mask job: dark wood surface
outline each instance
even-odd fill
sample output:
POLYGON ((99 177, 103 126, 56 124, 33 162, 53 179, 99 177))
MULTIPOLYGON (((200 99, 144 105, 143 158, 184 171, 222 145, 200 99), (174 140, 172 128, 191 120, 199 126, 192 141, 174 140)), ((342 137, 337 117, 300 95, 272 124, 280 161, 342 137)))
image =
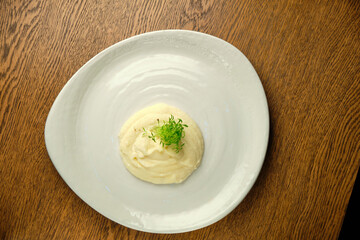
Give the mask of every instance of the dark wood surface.
POLYGON ((336 239, 340 231, 360 162, 360 2, 355 0, 323 0, 238 1, 234 0, 204 1, 155 1, 139 0, 67 1, 49 0, 15 1, 0 0, 0 239, 222 239, 336 239), (271 131, 268 150, 262 171, 255 185, 243 202, 224 219, 208 227, 184 234, 162 235, 139 232, 122 226, 107 219, 92 209, 72 192, 59 175, 50 160, 44 142, 44 126, 48 112, 58 93, 74 73, 86 62, 100 51, 119 41, 134 35, 159 29, 187 29, 208 33, 228 41, 242 51, 253 64, 261 79, 268 99, 271 121, 271 131))

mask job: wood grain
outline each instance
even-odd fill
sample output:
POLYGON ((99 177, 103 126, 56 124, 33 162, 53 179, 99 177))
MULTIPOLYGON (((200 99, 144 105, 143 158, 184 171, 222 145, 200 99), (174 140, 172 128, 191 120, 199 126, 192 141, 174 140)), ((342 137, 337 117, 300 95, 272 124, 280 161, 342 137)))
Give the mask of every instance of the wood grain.
POLYGON ((9 1, 0 1, 0 239, 336 239, 339 233, 360 162, 360 2, 347 0, 290 1, 182 0, 176 1, 116 0, 92 1, 19 0, 9 1), (44 144, 44 126, 48 112, 57 95, 72 75, 85 63, 100 51, 117 42, 134 35, 161 29, 187 29, 208 33, 230 42, 244 53, 253 64, 261 79, 267 96, 271 117, 271 131, 268 150, 264 165, 256 184, 242 203, 224 219, 206 228, 184 234, 153 234, 140 232, 124 227, 109 220, 97 213, 75 195, 60 177, 50 160, 44 144))

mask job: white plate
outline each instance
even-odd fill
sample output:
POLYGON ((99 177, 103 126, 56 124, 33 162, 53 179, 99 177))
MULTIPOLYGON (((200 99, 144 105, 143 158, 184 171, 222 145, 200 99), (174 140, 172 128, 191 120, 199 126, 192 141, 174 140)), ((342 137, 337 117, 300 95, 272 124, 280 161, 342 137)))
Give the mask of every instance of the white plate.
POLYGON ((253 185, 260 171, 267 147, 269 130, 269 116, 266 98, 260 81, 252 65, 240 51, 230 44, 218 38, 198 32, 178 30, 168 30, 148 33, 129 38, 106 49, 91 59, 70 79, 54 102, 47 119, 45 130, 46 146, 52 161, 61 176, 74 192, 89 205, 104 216, 127 227, 142 231, 160 233, 174 233, 190 231, 207 226, 221 219, 229 213, 242 201, 253 185), (202 131, 205 142, 205 150, 201 166, 184 182, 177 185, 156 185, 139 180, 130 174, 123 165, 119 152, 117 135, 126 119, 140 109, 159 102, 163 102, 180 108, 188 113, 197 123, 202 131))

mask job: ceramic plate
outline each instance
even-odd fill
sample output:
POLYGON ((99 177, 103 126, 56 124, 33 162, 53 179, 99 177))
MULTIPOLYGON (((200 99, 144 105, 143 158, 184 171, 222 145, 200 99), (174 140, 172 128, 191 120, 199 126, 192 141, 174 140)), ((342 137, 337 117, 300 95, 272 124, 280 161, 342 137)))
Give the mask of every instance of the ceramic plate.
POLYGON ((106 49, 91 59, 69 80, 56 99, 49 113, 45 128, 46 146, 52 161, 59 173, 72 190, 91 207, 108 218, 127 227, 142 231, 158 233, 174 233, 190 231, 207 226, 221 219, 233 210, 244 198, 254 184, 263 163, 268 141, 269 127, 269 116, 266 98, 259 78, 251 64, 241 52, 230 44, 218 38, 198 32, 178 30, 168 30, 147 33, 124 40, 106 49), (157 185, 139 180, 129 173, 124 166, 119 151, 119 144, 117 136, 124 122, 133 114, 142 108, 162 102, 175 106, 187 112, 198 124, 203 134, 205 145, 205 150, 201 166, 182 184, 157 185))

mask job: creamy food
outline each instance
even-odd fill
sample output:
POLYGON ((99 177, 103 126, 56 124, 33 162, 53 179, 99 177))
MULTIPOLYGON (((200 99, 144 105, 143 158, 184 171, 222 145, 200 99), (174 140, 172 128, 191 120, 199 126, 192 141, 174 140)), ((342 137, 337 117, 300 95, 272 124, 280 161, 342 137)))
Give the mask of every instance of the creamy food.
POLYGON ((202 133, 196 123, 183 111, 175 107, 161 103, 143 109, 136 113, 127 120, 123 126, 119 134, 120 150, 123 162, 130 173, 142 180, 157 184, 163 184, 180 183, 190 176, 193 171, 200 165, 204 150, 204 145, 202 133), (163 147, 158 141, 155 142, 144 134, 144 129, 147 131, 158 125, 158 119, 160 123, 168 120, 171 115, 178 119, 182 119, 183 123, 187 125, 182 143, 184 143, 182 150, 177 153, 171 146, 167 146, 163 147))

